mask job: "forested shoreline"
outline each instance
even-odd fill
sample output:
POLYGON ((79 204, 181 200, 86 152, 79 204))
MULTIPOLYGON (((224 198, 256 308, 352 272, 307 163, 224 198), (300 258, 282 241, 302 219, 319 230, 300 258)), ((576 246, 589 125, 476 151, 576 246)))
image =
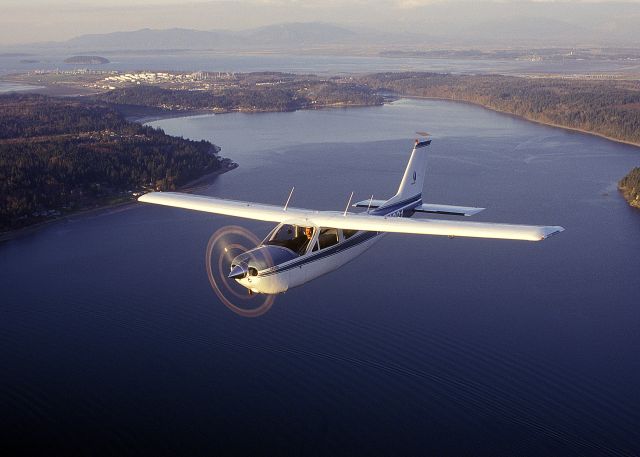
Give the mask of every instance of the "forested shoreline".
POLYGON ((249 112, 279 112, 335 106, 358 106, 381 105, 385 99, 366 86, 353 83, 338 83, 330 81, 302 80, 292 80, 262 85, 248 84, 231 85, 217 90, 207 90, 171 89, 149 85, 140 85, 114 89, 91 97, 92 99, 117 105, 143 106, 172 111, 206 110, 216 112, 244 111, 249 112))
POLYGON ((640 81, 582 80, 558 78, 529 78, 498 75, 459 75, 432 73, 405 72, 401 73, 379 73, 360 77, 359 81, 378 91, 388 91, 401 96, 411 96, 446 99, 473 103, 495 110, 519 116, 529 120, 597 134, 613 139, 640 145, 640 81))
POLYGON ((163 131, 127 121, 111 107, 101 103, 32 95, 10 94, 0 96, 0 176, 0 232, 27 226, 77 211, 107 204, 131 200, 139 193, 148 190, 172 190, 192 180, 221 169, 225 164, 217 155, 219 148, 206 141, 193 141, 166 135, 163 131))
MULTIPOLYGON (((552 78, 528 78, 497 75, 452 75, 448 73, 374 73, 358 79, 376 91, 389 91, 396 95, 444 99, 467 102, 498 111, 519 116, 528 120, 600 135, 607 138, 640 146, 640 81, 598 81, 552 78)), ((636 168, 619 182, 619 188, 631 206, 640 208, 640 168, 636 168)))
MULTIPOLYGON (((39 95, 11 94, 0 97, 0 232, 31 225, 79 210, 131 199, 138 193, 149 190, 171 190, 228 165, 217 156, 218 148, 207 141, 192 141, 165 135, 162 131, 127 121, 122 113, 127 106, 152 108, 168 114, 198 110, 222 112, 235 111, 288 111, 326 106, 378 105, 384 101, 382 93, 404 96, 427 97, 468 102, 535 121, 591 132, 617 140, 640 145, 640 81, 580 81, 556 78, 525 78, 494 75, 460 75, 405 72, 401 73, 379 73, 340 81, 288 78, 286 74, 269 74, 267 83, 252 80, 266 75, 245 75, 240 84, 218 91, 180 90, 144 85, 122 88, 89 97, 55 98, 39 95)), ((632 206, 640 207, 640 169, 636 168, 620 181, 619 188, 632 206)))
POLYGON ((636 167, 627 175, 619 181, 618 186, 619 189, 623 194, 625 198, 631 206, 640 209, 640 167, 636 167))

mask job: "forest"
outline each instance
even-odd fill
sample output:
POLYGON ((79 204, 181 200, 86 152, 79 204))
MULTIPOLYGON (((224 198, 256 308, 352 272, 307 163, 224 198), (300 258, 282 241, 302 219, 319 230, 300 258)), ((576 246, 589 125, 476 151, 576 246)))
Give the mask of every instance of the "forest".
POLYGON ((194 179, 221 168, 222 161, 217 154, 219 148, 206 141, 192 141, 167 135, 163 131, 124 120, 116 111, 102 103, 42 96, 9 94, 0 96, 0 167, 0 231, 15 229, 72 212, 110 203, 132 199, 136 193, 151 189, 168 190, 174 189, 194 179))
POLYGON ((530 120, 596 133, 618 140, 640 144, 640 82, 619 80, 582 80, 558 78, 531 78, 496 75, 457 75, 447 74, 406 72, 402 73, 379 73, 360 77, 359 81, 377 91, 389 91, 399 95, 449 99, 474 103, 492 109, 520 116, 530 120))
POLYGON ((640 209, 640 167, 636 167, 627 175, 619 181, 618 186, 625 198, 631 206, 640 209))
POLYGON ((94 96, 95 100, 121 105, 130 105, 145 106, 170 110, 207 110, 224 112, 233 111, 289 111, 334 105, 380 105, 385 100, 368 87, 353 83, 339 83, 332 81, 306 80, 292 80, 274 84, 267 84, 258 86, 254 84, 231 84, 212 90, 171 89, 148 85, 142 85, 119 88, 94 96))

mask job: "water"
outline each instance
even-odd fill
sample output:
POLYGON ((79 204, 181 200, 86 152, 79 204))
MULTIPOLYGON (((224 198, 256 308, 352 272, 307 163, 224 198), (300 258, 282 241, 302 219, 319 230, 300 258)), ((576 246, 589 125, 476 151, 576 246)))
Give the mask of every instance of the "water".
POLYGON ((488 207, 473 219, 485 221, 563 225, 567 231, 542 243, 388 235, 364 255, 332 273, 278 297, 269 312, 256 319, 241 318, 222 305, 209 287, 203 257, 210 234, 227 224, 240 225, 263 237, 271 224, 158 207, 138 205, 70 219, 0 246, 0 288, 2 295, 0 330, 2 433, 17 443, 78 452, 98 448, 117 454, 156 450, 182 455, 236 449, 238 453, 322 455, 333 454, 422 455, 637 455, 640 451, 639 267, 640 213, 628 207, 615 189, 615 181, 640 162, 639 149, 582 134, 544 127, 468 105, 447 102, 403 100, 383 107, 265 114, 232 114, 163 120, 151 123, 172 134, 213 140, 241 167, 223 175, 201 193, 282 205, 294 184, 294 206, 342 210, 352 189, 358 199, 387 197, 394 192, 408 157, 413 131, 426 129, 434 134, 424 201, 488 207))
MULTIPOLYGON (((289 54, 257 54, 245 53, 235 54, 191 51, 186 52, 155 54, 102 54, 111 61, 105 65, 88 66, 93 69, 107 71, 111 70, 128 71, 150 70, 155 71, 208 71, 241 72, 279 71, 303 74, 310 73, 327 75, 389 71, 426 71, 464 73, 536 74, 543 73, 559 74, 627 72, 636 73, 639 67, 637 62, 594 60, 555 62, 535 62, 498 59, 442 59, 403 57, 393 58, 377 56, 343 56, 311 54, 307 55, 289 54)), ((67 71, 87 67, 87 65, 68 64, 63 61, 72 54, 53 53, 48 55, 29 55, 26 61, 24 56, 0 56, 0 75, 4 74, 40 70, 56 70, 67 71)))
POLYGON ((5 82, 0 82, 0 94, 12 92, 17 92, 28 91, 42 88, 41 86, 27 85, 13 83, 5 82))

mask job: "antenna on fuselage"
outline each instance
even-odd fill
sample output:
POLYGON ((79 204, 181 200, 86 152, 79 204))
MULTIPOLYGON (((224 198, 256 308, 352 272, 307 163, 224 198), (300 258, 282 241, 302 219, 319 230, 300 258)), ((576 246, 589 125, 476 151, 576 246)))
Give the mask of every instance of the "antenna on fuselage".
POLYGON ((354 193, 353 191, 352 191, 345 209, 344 212, 343 216, 346 216, 347 214, 348 209, 351 203, 354 193))
POLYGON ((295 188, 295 186, 293 186, 288 197, 284 206, 283 211, 286 211, 291 198, 295 188))
POLYGON ((368 213, 371 207, 372 202, 373 198, 373 193, 370 198, 369 203, 367 209, 367 213, 368 213))

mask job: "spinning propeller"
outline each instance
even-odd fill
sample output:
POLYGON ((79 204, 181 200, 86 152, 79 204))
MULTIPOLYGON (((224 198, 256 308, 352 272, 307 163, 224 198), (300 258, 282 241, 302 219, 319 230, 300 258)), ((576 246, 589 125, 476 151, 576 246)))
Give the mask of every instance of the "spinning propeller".
POLYGON ((257 294, 248 293, 247 289, 237 283, 234 279, 246 276, 247 272, 247 267, 241 264, 231 268, 232 261, 239 255, 257 246, 261 242, 253 233, 243 227, 235 226, 224 226, 211 235, 207 246, 205 262, 208 278, 212 288, 222 303, 235 313, 244 317, 257 317, 267 312, 275 302, 275 295, 257 294), (245 306, 250 302, 254 302, 252 307, 245 306))

